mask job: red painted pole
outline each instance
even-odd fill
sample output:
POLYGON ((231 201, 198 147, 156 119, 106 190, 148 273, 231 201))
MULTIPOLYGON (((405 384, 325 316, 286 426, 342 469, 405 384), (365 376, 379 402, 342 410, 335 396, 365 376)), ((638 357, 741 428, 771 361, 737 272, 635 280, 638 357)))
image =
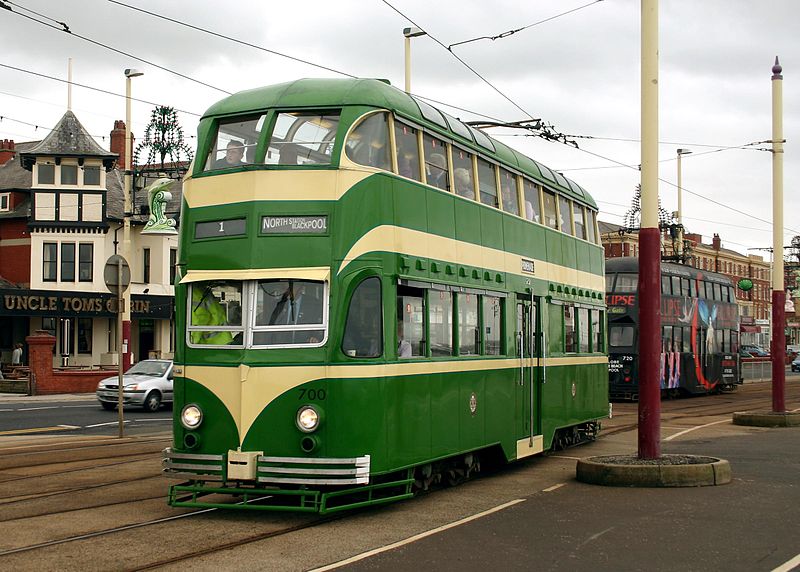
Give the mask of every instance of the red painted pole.
POLYGON ((773 412, 782 413, 786 412, 785 403, 785 352, 786 348, 785 339, 785 291, 773 290, 772 295, 772 320, 773 328, 771 344, 772 366, 772 402, 773 412))
POLYGON ((644 459, 656 459, 660 457, 660 361, 661 357, 660 282, 660 233, 658 228, 642 228, 639 234, 640 254, 638 288, 640 296, 639 319, 639 357, 640 361, 639 374, 638 437, 638 457, 644 459))

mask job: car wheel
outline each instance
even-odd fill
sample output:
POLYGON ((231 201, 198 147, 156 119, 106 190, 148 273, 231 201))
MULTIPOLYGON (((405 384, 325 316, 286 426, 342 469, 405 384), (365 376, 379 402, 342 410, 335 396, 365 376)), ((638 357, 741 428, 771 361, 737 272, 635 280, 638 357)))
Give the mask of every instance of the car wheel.
POLYGON ((101 402, 101 405, 103 409, 109 411, 114 410, 118 407, 116 403, 105 402, 101 402))
POLYGON ((157 391, 154 390, 147 395, 144 402, 143 407, 145 411, 152 412, 156 412, 159 410, 161 403, 161 394, 157 391))

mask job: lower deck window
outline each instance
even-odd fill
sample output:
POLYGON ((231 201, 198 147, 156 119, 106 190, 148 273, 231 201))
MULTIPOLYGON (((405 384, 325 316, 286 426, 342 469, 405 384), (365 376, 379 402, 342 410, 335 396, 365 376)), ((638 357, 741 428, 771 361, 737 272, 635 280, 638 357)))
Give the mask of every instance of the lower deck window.
POLYGON ((351 298, 342 343, 342 350, 348 357, 357 357, 374 358, 379 357, 383 354, 381 281, 376 277, 370 277, 363 280, 354 291, 351 298))

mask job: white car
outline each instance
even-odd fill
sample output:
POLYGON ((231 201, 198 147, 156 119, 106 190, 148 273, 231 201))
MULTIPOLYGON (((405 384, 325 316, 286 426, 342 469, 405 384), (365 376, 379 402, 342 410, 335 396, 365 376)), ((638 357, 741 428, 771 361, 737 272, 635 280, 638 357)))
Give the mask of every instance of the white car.
MULTIPOLYGON (((143 407, 145 411, 156 412, 162 404, 173 402, 173 362, 169 360, 143 360, 131 367, 123 376, 123 405, 134 405, 143 407)), ((113 376, 100 381, 96 391, 96 395, 102 407, 107 410, 117 409, 118 393, 118 376, 113 376)))

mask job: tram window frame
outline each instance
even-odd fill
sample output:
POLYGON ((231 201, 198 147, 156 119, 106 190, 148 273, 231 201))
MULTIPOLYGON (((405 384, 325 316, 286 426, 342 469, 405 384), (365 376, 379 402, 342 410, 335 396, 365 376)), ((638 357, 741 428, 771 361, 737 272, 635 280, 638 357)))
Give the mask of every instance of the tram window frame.
POLYGON ((661 295, 671 295, 671 281, 669 276, 662 274, 661 279, 661 295))
MULTIPOLYGON (((287 278, 257 280, 248 282, 249 289, 248 296, 250 312, 250 319, 248 323, 248 347, 263 349, 311 347, 320 347, 326 343, 328 330, 328 317, 327 313, 329 290, 328 282, 320 280, 303 280, 287 278), (282 285, 287 283, 287 291, 291 287, 293 293, 295 284, 301 289, 298 315, 294 322, 282 321, 269 324, 259 324, 259 317, 264 312, 259 301, 259 294, 266 291, 261 284, 275 284, 282 285), (322 286, 322 294, 316 301, 315 305, 321 319, 319 322, 298 321, 304 316, 303 310, 308 308, 309 300, 302 300, 306 295, 306 289, 322 286), (256 341, 257 337, 272 337, 278 340, 290 333, 294 341, 290 343, 278 341, 271 343, 261 343, 256 341), (308 338, 304 341, 295 343, 294 339, 305 336, 308 338)), ((277 303, 272 311, 276 319, 283 313, 283 309, 279 310, 277 303)), ((291 318, 287 310, 287 319, 291 318)), ((312 295, 308 295, 309 299, 313 300, 312 295)))
POLYGON ((472 200, 476 200, 476 188, 475 184, 476 178, 474 170, 474 159, 476 154, 457 145, 451 145, 452 159, 452 163, 455 195, 472 200), (469 179, 468 181, 459 180, 463 177, 459 169, 466 171, 469 179))
POLYGON ((575 230, 575 236, 580 239, 585 240, 587 239, 586 223, 584 207, 577 202, 573 201, 572 204, 573 218, 573 222, 575 230))
POLYGON ((504 298, 487 294, 481 296, 480 305, 481 311, 482 355, 505 355, 504 341, 505 309, 504 298), (488 320, 490 313, 494 313, 494 319, 488 320))
POLYGON ((578 307, 577 310, 578 336, 578 353, 590 353, 591 326, 589 309, 584 307, 578 307))
POLYGON ((616 274, 615 290, 613 291, 619 293, 626 292, 637 292, 638 288, 638 273, 621 273, 616 274))
POLYGON ((716 283, 712 283, 713 293, 713 300, 716 301, 722 301, 722 297, 721 288, 720 284, 716 283))
POLYGON ((671 276, 671 288, 673 296, 682 296, 681 283, 681 278, 678 276, 671 276))
POLYGON ((613 324, 609 324, 609 330, 608 343, 610 348, 617 347, 622 347, 626 348, 634 346, 635 336, 635 329, 633 325, 627 324, 613 324))
POLYGON ((468 292, 457 292, 455 297, 456 303, 456 313, 455 317, 458 336, 458 355, 471 357, 481 355, 482 351, 482 342, 480 316, 480 304, 479 295, 468 292), (467 321, 471 315, 474 315, 474 322, 467 321))
POLYGON ((423 141, 422 158, 424 163, 425 179, 426 184, 445 192, 451 192, 450 175, 451 171, 449 146, 449 142, 429 132, 423 131, 423 141), (444 166, 432 161, 434 155, 442 156, 445 162, 444 166), (443 175, 433 180, 433 170, 437 171, 443 175), (432 149, 436 149, 437 145, 442 148, 428 153, 427 148, 430 143, 432 149))
POLYGON ((543 188, 542 193, 542 209, 543 223, 548 227, 555 230, 559 230, 558 225, 559 219, 557 209, 557 198, 556 193, 543 188))
MULTIPOLYGON (((190 283, 187 293, 186 343, 189 347, 203 349, 213 348, 218 349, 239 349, 245 347, 246 343, 249 308, 247 290, 247 283, 240 280, 209 280, 190 283), (215 302, 221 306, 225 298, 212 293, 215 286, 232 287, 239 293, 240 314, 239 325, 227 323, 223 325, 194 324, 194 311, 206 298, 210 291, 215 297, 215 302), (237 341, 237 337, 239 337, 238 343, 217 344, 213 343, 200 343, 192 340, 192 333, 208 333, 212 334, 219 333, 230 333, 232 338, 231 342, 237 341), (201 301, 194 308, 194 291, 203 285, 204 289, 201 301)), ((231 309, 226 304, 225 309, 226 320, 230 320, 229 313, 231 309)))
POLYGON ((516 216, 520 216, 519 192, 519 188, 517 180, 517 175, 511 171, 502 167, 498 167, 499 189, 501 199, 502 209, 505 212, 516 216), (504 183, 508 183, 508 188, 504 183))
POLYGON ((446 357, 450 357, 454 355, 455 341, 454 332, 455 328, 454 297, 452 292, 449 290, 432 289, 427 291, 428 330, 427 334, 428 340, 428 355, 434 358, 446 357), (442 317, 449 316, 449 328, 442 320, 442 328, 434 328, 434 319, 435 310, 440 307, 444 309, 442 317), (440 300, 446 300, 449 302, 439 303, 433 295, 438 294, 440 300), (444 336, 442 345, 438 343, 440 334, 444 336))
POLYGON ((398 168, 397 173, 402 176, 422 183, 422 171, 419 141, 421 129, 394 118, 394 128, 395 152, 398 168), (409 164, 406 168, 406 158, 409 157, 409 164), (401 151, 404 155, 401 159, 401 151), (403 136, 399 136, 402 131, 403 136), (413 139, 413 144, 409 142, 413 139))
POLYGON ((541 224, 542 219, 541 212, 541 186, 537 184, 529 179, 523 177, 522 181, 523 197, 523 201, 525 209, 525 219, 529 221, 541 224), (535 197, 530 194, 531 193, 535 194, 535 197))
POLYGON ((673 326, 669 325, 664 325, 666 326, 662 326, 662 353, 667 353, 672 351, 673 343, 673 326))
POLYGON ((680 277, 681 285, 681 290, 682 296, 687 297, 691 297, 691 279, 684 277, 680 277))
POLYGON ((338 132, 341 125, 341 107, 331 109, 284 109, 276 110, 272 118, 266 147, 265 164, 272 166, 315 168, 330 168, 333 163, 334 154, 338 132), (325 135, 318 140, 308 141, 295 141, 295 137, 306 124, 313 123, 311 119, 319 119, 317 130, 326 129, 325 135), (283 127, 280 124, 283 117, 295 117, 287 127, 286 132, 277 137, 280 141, 276 141, 276 130, 283 127), (277 162, 273 161, 271 152, 274 148, 278 158, 277 162), (331 128, 327 128, 322 124, 326 121, 332 122, 331 128))
POLYGON ((558 194, 558 212, 559 230, 565 233, 573 236, 575 235, 574 231, 572 214, 572 210, 570 205, 571 201, 567 199, 564 195, 558 194), (565 219, 565 212, 568 217, 568 219, 565 219), (567 230, 563 227, 567 225, 567 230))
POLYGON ((397 359, 408 359, 423 358, 427 356, 426 327, 427 307, 425 290, 405 285, 397 285, 396 301, 397 337, 395 346, 397 350, 397 359), (419 300, 421 308, 419 322, 415 322, 414 312, 408 312, 406 307, 410 300, 419 300), (409 342, 411 349, 411 355, 407 357, 400 356, 400 332, 402 324, 402 339, 409 342), (407 333, 416 328, 418 323, 420 337, 407 333), (405 313, 410 313, 412 319, 407 321, 405 317, 405 313), (405 324, 412 324, 410 328, 405 324))
POLYGON ((684 341, 683 343, 684 335, 684 328, 679 326, 673 326, 673 344, 674 350, 680 353, 684 353, 684 341))
POLYGON ((368 275, 359 281, 352 291, 347 304, 347 310, 340 347, 342 354, 349 358, 356 359, 377 359, 382 357, 384 353, 384 329, 382 279, 378 276, 368 275), (362 326, 366 323, 361 321, 357 324, 350 321, 361 318, 364 316, 377 318, 377 324, 372 323, 371 329, 378 333, 378 340, 368 340, 363 334, 362 326), (375 295, 361 288, 376 286, 377 300, 373 298, 369 307, 372 311, 358 308, 360 315, 356 316, 356 303, 361 303, 361 298, 356 297, 368 294, 375 295), (362 341, 369 341, 369 346, 364 352, 360 353, 355 341, 358 337, 362 341), (380 311, 374 312, 376 304, 380 311), (348 341, 348 335, 352 336, 348 341))
POLYGON ((594 244, 597 244, 596 212, 595 211, 587 207, 586 210, 588 218, 587 224, 588 236, 588 241, 594 244))
POLYGON ((563 304, 563 309, 562 314, 563 320, 562 324, 563 340, 563 348, 564 353, 576 353, 577 344, 576 333, 576 316, 575 307, 570 304, 563 304))
POLYGON ((215 131, 203 169, 204 172, 239 168, 249 165, 263 164, 263 159, 258 150, 262 139, 268 126, 268 112, 258 114, 248 114, 232 117, 221 118, 216 121, 214 127, 215 131), (226 163, 227 147, 234 141, 242 143, 243 153, 238 165, 226 163), (240 125, 239 129, 222 130, 224 126, 240 125), (249 133, 245 133, 244 129, 246 124, 252 124, 253 129, 249 133), (223 135, 222 139, 226 144, 220 148, 221 132, 223 135), (247 135, 255 134, 254 139, 250 140, 247 135))
POLYGON ((358 165, 391 172, 392 170, 390 126, 390 112, 381 110, 367 113, 360 117, 349 130, 344 146, 345 155, 349 160, 358 165), (378 116, 384 120, 382 125, 375 123, 378 116))
POLYGON ((692 298, 697 298, 698 296, 697 280, 694 278, 690 278, 689 281, 689 297, 692 298))
POLYGON ((483 204, 495 208, 499 208, 499 191, 497 187, 497 165, 483 157, 477 156, 477 176, 479 201, 483 204))

